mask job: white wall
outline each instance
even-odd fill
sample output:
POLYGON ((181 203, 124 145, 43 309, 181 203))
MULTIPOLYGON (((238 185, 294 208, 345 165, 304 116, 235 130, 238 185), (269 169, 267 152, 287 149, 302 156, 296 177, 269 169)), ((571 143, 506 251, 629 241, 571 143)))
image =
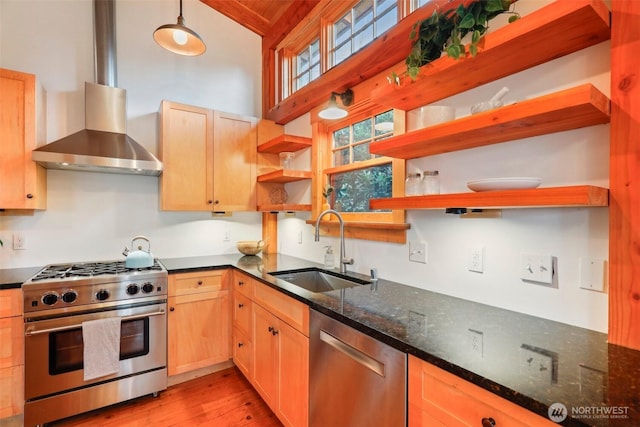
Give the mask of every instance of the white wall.
MULTIPOLYGON (((232 217, 215 219, 207 213, 159 212, 158 207, 158 178, 50 170, 48 174, 48 210, 29 216, 0 216, 0 237, 6 244, 0 251, 0 268, 35 266, 51 263, 121 258, 120 252, 136 234, 150 237, 155 256, 172 257, 235 252, 235 240, 260 238, 260 215, 256 213, 236 213, 232 217), (11 237, 14 231, 23 233, 27 240, 27 250, 14 252, 10 247, 11 237), (230 241, 223 241, 226 234, 230 241)), ((157 153, 159 104, 164 99, 259 117, 261 106, 261 39, 199 1, 183 0, 183 14, 187 25, 200 34, 207 44, 207 51, 200 57, 182 57, 161 49, 152 38, 153 31, 160 25, 176 22, 179 11, 178 0, 116 0, 118 86, 127 90, 128 110, 128 134, 153 152, 157 153)), ((84 125, 84 81, 94 81, 93 56, 93 2, 89 0, 0 0, 0 67, 36 74, 46 93, 47 143, 82 129, 84 125)))
MULTIPOLYGON (((596 330, 607 331, 607 294, 578 289, 578 259, 583 258, 607 259, 608 244, 608 213, 602 208, 503 210, 502 219, 462 219, 436 211, 408 211, 407 220, 411 225, 407 240, 428 242, 428 264, 408 263, 408 245, 347 240, 347 253, 357 261, 352 269, 366 274, 374 266, 383 278, 596 330), (554 255, 558 259, 557 286, 536 285, 520 281, 518 271, 520 252, 554 255), (483 274, 466 271, 467 250, 477 245, 485 248, 485 268, 483 274)), ((158 212, 157 178, 58 171, 49 171, 48 209, 31 217, 0 217, 0 238, 8 243, 13 230, 26 235, 28 250, 15 252, 8 247, 0 248, 0 268, 11 268, 59 262, 118 258, 123 246, 137 233, 150 236, 154 255, 165 257, 234 253, 234 241, 260 236, 259 213, 234 214, 231 218, 213 219, 206 213, 158 212), (227 232, 231 241, 222 242, 227 232)), ((153 151, 157 151, 157 112, 161 98, 256 116, 260 114, 260 39, 196 0, 184 0, 185 23, 204 37, 209 50, 200 58, 183 58, 158 48, 151 35, 156 26, 176 21, 177 0, 117 0, 119 86, 128 90, 129 134, 153 151)), ((36 74, 47 91, 47 141, 52 141, 83 128, 84 81, 93 81, 91 1, 85 0, 0 0, 0 66, 36 74)), ((465 191, 468 179, 501 176, 540 176, 544 186, 583 184, 608 185, 608 124, 588 128, 410 161, 409 167, 440 169, 443 192, 465 191)), ((504 85, 512 89, 505 101, 516 101, 590 81, 607 95, 609 84, 609 43, 602 44, 440 102, 457 107, 458 117, 467 113, 470 104, 489 98, 504 85)), ((279 250, 286 254, 323 262, 323 245, 332 244, 337 256, 338 240, 324 237, 318 242, 313 242, 313 228, 304 222, 310 215, 301 212, 294 218, 279 217, 279 250), (297 244, 301 232, 303 244, 297 244)), ((308 114, 286 126, 288 132, 302 135, 310 133, 308 114)), ((293 200, 309 200, 308 188, 298 183, 286 186, 293 200)), ((521 13, 541 5, 539 0, 521 0, 516 4, 521 13)), ((307 152, 296 159, 296 166, 310 158, 307 152)))
MULTIPOLYGON (((407 211, 407 222, 411 224, 407 241, 427 242, 428 264, 408 262, 409 245, 347 240, 347 254, 356 261, 350 270, 368 274, 371 267, 377 267, 380 277, 414 286, 604 332, 608 329, 608 294, 579 288, 580 259, 608 260, 608 212, 606 208, 561 208, 555 209, 504 209, 500 219, 462 219, 455 215, 445 215, 443 211, 407 211), (549 286, 520 280, 520 257, 522 253, 550 255, 557 259, 556 282, 549 286), (478 247, 484 248, 484 273, 467 271, 468 251, 478 247)), ((408 170, 440 170, 442 193, 467 192, 466 182, 473 179, 515 176, 535 176, 543 179, 542 186, 555 186, 588 184, 608 187, 609 125, 599 125, 586 128, 412 160, 407 163, 408 170)), ((503 100, 508 103, 531 98, 589 82, 608 96, 610 89, 609 42, 598 45, 435 103, 456 107, 458 118, 467 115, 473 103, 489 99, 505 85, 511 90, 503 100)), ((337 238, 322 237, 320 242, 313 241, 313 228, 304 222, 310 215, 299 215, 295 218, 280 217, 279 245, 282 252, 323 262, 324 247, 331 243, 337 256, 339 245, 337 238), (303 235, 303 243, 298 245, 300 231, 303 235)), ((521 0, 515 5, 523 15, 544 4, 539 0, 521 0)), ((303 117, 291 125, 291 129, 299 130, 303 117)), ((505 55, 526 55, 526 52, 505 52, 505 55)))

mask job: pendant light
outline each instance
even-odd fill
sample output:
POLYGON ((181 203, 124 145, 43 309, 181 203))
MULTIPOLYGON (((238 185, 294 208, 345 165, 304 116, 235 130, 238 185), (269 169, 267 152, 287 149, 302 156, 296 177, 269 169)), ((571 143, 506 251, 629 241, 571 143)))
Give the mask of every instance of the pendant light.
POLYGON ((337 96, 341 99, 343 106, 347 107, 351 105, 353 101, 353 92, 350 88, 345 91, 346 92, 340 93, 333 92, 328 103, 326 107, 318 113, 318 116, 323 119, 332 120, 343 118, 347 116, 348 114, 347 110, 339 106, 337 102, 337 96))
POLYGON ((207 48, 200 36, 194 31, 184 25, 184 19, 182 15, 182 0, 180 0, 180 13, 177 19, 177 24, 169 24, 163 25, 157 28, 153 35, 154 40, 162 47, 174 53, 187 56, 197 56, 203 54, 207 48))

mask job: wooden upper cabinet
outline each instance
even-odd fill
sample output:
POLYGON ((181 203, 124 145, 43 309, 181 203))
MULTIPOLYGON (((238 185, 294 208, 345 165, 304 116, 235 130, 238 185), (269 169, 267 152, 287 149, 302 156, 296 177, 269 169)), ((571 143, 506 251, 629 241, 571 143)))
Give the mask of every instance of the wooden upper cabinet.
POLYGON ((256 150, 255 126, 258 119, 251 117, 225 113, 203 108, 166 101, 161 103, 161 134, 160 155, 164 168, 163 173, 160 178, 160 202, 162 210, 193 211, 246 211, 255 210, 256 150))
POLYGON ((256 179, 257 145, 256 127, 258 120, 252 117, 214 111, 214 211, 256 211, 256 197, 255 193, 256 179))
POLYGON ((36 110, 38 106, 37 102, 36 79, 34 75, 0 68, 0 209, 46 209, 46 170, 31 159, 31 151, 36 148, 38 142, 44 142, 44 138, 39 138, 36 110))

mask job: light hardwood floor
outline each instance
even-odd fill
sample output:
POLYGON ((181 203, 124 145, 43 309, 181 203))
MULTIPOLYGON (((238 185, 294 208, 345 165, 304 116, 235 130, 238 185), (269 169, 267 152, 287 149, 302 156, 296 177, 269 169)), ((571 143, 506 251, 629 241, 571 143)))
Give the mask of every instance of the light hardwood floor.
POLYGON ((247 427, 279 427, 283 426, 237 368, 233 367, 170 387, 156 398, 148 396, 48 424, 57 427, 69 427, 73 426, 92 427, 140 427, 201 426, 230 427, 240 426, 247 427))

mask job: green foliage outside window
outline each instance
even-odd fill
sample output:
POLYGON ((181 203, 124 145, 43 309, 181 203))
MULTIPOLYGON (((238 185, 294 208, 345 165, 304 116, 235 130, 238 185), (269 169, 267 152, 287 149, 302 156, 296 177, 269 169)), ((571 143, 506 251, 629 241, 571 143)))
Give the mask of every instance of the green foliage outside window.
MULTIPOLYGON (((370 198, 386 198, 392 196, 392 165, 389 163, 330 175, 330 183, 335 190, 331 197, 331 205, 337 210, 344 212, 370 212, 369 203, 370 198)), ((334 166, 343 166, 369 160, 376 157, 369 152, 369 143, 392 136, 393 111, 387 111, 340 129, 333 132, 333 153, 334 166)))

